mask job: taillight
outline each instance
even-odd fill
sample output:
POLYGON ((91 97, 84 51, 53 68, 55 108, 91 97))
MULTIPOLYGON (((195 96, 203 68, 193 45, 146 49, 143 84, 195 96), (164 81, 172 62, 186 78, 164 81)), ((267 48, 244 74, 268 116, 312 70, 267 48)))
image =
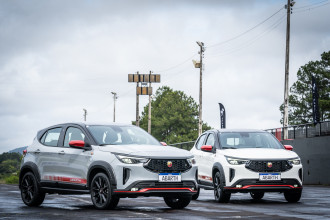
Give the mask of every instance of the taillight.
POLYGON ((23 157, 26 156, 27 152, 27 149, 23 150, 23 157))

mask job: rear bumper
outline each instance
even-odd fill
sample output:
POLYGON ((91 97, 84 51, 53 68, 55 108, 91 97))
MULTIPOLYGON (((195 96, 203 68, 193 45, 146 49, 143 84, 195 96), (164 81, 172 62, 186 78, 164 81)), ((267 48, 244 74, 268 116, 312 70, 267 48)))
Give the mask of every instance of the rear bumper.
POLYGON ((246 179, 242 180, 239 180, 230 186, 224 187, 225 191, 233 193, 238 192, 284 192, 288 191, 295 192, 301 192, 303 188, 299 181, 295 179, 283 179, 280 181, 272 181, 266 182, 260 181, 257 179, 246 179))
POLYGON ((116 189, 113 191, 114 195, 121 197, 128 197, 151 196, 164 197, 169 196, 179 196, 190 197, 197 193, 197 187, 195 183, 191 181, 185 181, 177 183, 163 183, 151 181, 144 181, 142 182, 136 182, 132 184, 128 187, 124 189, 116 189))

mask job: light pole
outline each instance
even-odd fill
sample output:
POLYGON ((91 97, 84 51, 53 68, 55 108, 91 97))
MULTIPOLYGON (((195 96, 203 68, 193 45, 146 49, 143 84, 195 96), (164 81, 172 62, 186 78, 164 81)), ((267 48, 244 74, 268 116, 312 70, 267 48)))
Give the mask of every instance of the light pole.
POLYGON ((110 92, 113 94, 114 104, 113 117, 113 122, 115 122, 115 107, 116 99, 118 98, 117 93, 113 92, 110 92))
POLYGON ((83 109, 84 113, 83 117, 84 115, 84 121, 86 121, 87 115, 87 110, 85 109, 83 109))

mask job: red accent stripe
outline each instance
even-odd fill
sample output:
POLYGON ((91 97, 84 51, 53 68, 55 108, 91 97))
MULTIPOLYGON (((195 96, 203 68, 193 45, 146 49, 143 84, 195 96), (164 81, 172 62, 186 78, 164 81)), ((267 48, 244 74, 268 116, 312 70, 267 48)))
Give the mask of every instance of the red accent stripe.
POLYGON ((77 183, 80 184, 87 184, 87 179, 77 178, 73 177, 69 177, 53 176, 43 176, 43 179, 46 180, 61 182, 77 183))
POLYGON ((288 187, 298 189, 303 187, 295 187, 291 185, 247 185, 245 186, 240 188, 234 187, 225 187, 223 188, 230 189, 246 189, 252 187, 288 187))
POLYGON ((129 193, 143 193, 148 191, 152 191, 167 190, 188 190, 192 192, 198 192, 196 191, 195 191, 189 188, 146 188, 142 189, 138 191, 115 191, 113 192, 129 193))

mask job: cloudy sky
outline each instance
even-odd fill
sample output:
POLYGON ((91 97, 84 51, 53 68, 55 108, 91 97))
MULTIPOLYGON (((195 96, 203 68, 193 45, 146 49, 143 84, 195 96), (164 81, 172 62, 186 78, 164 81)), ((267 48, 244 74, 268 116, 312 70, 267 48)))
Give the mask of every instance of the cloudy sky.
MULTIPOLYGON (((14 148, 29 145, 39 129, 58 123, 83 120, 83 107, 88 110, 87 121, 111 122, 113 117, 113 102, 111 91, 117 92, 119 97, 116 103, 116 122, 130 123, 135 120, 135 84, 127 82, 127 75, 134 72, 147 73, 151 71, 161 74, 161 83, 153 85, 154 91, 161 86, 166 85, 176 90, 182 90, 198 102, 199 88, 199 69, 194 69, 191 59, 198 59, 198 46, 195 41, 204 41, 206 48, 204 59, 205 69, 203 77, 203 121, 215 128, 219 128, 219 116, 218 101, 226 106, 228 128, 254 128, 263 129, 281 127, 279 106, 283 102, 286 16, 284 6, 287 0, 205 0, 201 1, 193 0, 133 0, 129 1, 91 0, 53 0, 49 1, 37 0, 0 0, 0 153, 14 148)), ((296 0, 291 18, 290 86, 295 81, 298 68, 311 60, 320 59, 320 53, 330 50, 330 2, 322 0, 296 0)), ((148 97, 143 95, 140 99, 140 110, 148 103, 148 97)))

